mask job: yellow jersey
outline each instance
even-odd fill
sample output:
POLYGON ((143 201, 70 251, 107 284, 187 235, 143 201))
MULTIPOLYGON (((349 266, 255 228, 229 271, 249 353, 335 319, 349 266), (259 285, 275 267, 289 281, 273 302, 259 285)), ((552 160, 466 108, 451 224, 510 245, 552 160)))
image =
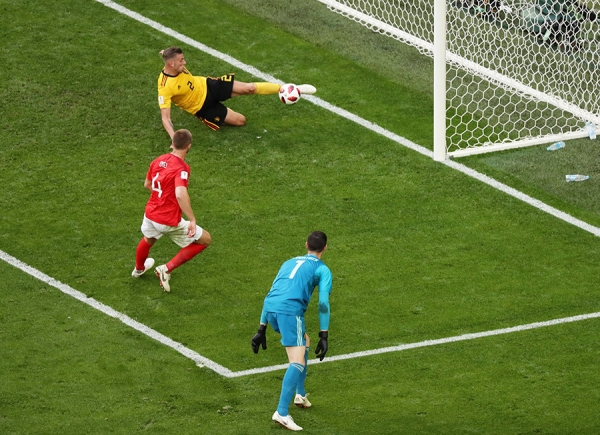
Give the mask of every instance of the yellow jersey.
POLYGON ((176 76, 167 75, 163 70, 160 74, 158 80, 158 100, 160 108, 170 108, 172 103, 184 110, 192 114, 196 114, 200 109, 206 100, 207 90, 206 77, 198 76, 193 76, 185 67, 183 71, 176 76))

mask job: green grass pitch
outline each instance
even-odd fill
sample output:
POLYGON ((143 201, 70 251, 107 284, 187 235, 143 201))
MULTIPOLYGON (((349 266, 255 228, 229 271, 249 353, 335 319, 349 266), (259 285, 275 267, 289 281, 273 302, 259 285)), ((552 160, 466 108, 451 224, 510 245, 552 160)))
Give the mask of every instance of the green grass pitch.
MULTIPOLYGON (((4 0, 0 5, 3 64, 0 73, 3 102, 0 119, 0 250, 235 372, 286 363, 285 352, 270 329, 267 351, 254 355, 249 345, 258 323, 262 301, 282 260, 303 252, 305 235, 316 228, 327 232, 331 241, 324 259, 334 273, 329 357, 597 312, 600 253, 597 237, 306 101, 285 107, 272 95, 232 99, 227 105, 247 116, 248 126, 213 132, 189 115, 173 109, 175 127, 192 130, 190 195, 199 223, 213 235, 213 246, 172 275, 172 294, 164 294, 151 274, 134 281, 130 276, 147 192, 142 185, 149 162, 169 149, 156 101, 156 82, 162 63, 157 51, 171 45, 181 45, 193 74, 214 76, 236 71, 237 80, 255 81, 249 74, 92 0, 4 0)), ((0 260, 0 434, 258 434, 283 433, 270 419, 278 400, 283 370, 229 378, 195 364, 189 358, 0 260)), ((509 334, 310 365, 307 386, 313 408, 290 411, 306 434, 597 434, 600 385, 597 374, 599 320, 592 319, 509 334)), ((122 0, 117 3, 283 81, 315 84, 320 98, 431 150, 432 146, 432 62, 412 49, 341 17, 315 1, 185 0, 169 3, 152 0, 122 0)), ((581 140, 554 154, 540 147, 467 158, 459 161, 595 226, 600 225, 598 151, 595 142, 581 140), (564 174, 574 171, 592 175, 586 183, 564 183, 564 174)), ((178 248, 165 239, 151 253, 160 263, 170 259, 178 248)), ((308 333, 316 337, 318 323, 315 305, 307 313, 308 333)))

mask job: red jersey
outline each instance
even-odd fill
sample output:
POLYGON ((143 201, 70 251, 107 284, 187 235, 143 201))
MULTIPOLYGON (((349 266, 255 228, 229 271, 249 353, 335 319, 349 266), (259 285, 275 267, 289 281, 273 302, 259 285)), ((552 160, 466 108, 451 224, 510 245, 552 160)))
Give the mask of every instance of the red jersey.
POLYGON ((190 171, 190 166, 182 159, 172 154, 166 154, 158 157, 151 163, 146 178, 151 181, 151 188, 152 192, 145 209, 145 214, 147 218, 157 223, 170 226, 177 226, 181 220, 182 212, 176 197, 175 191, 176 187, 181 186, 188 187, 188 182, 190 171))

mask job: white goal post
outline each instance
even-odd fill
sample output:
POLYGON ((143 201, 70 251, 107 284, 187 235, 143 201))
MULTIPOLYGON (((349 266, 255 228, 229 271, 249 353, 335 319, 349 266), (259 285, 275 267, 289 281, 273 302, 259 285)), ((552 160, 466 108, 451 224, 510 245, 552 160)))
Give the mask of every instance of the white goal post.
POLYGON ((600 32, 593 6, 572 0, 320 0, 332 10, 354 20, 371 29, 413 46, 434 59, 434 159, 438 160, 585 137, 595 137, 595 130, 600 124, 600 99, 596 94, 600 85, 600 32))

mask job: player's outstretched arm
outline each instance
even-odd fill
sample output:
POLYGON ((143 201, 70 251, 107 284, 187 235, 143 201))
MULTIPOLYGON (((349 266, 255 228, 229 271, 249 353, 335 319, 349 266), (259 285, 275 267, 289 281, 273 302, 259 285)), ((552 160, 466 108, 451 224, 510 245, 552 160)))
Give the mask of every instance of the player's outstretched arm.
POLYGON ((174 133, 173 123, 172 125, 171 117, 170 112, 171 114, 171 109, 169 108, 161 108, 161 117, 162 123, 165 129, 169 135, 172 140, 174 133))

